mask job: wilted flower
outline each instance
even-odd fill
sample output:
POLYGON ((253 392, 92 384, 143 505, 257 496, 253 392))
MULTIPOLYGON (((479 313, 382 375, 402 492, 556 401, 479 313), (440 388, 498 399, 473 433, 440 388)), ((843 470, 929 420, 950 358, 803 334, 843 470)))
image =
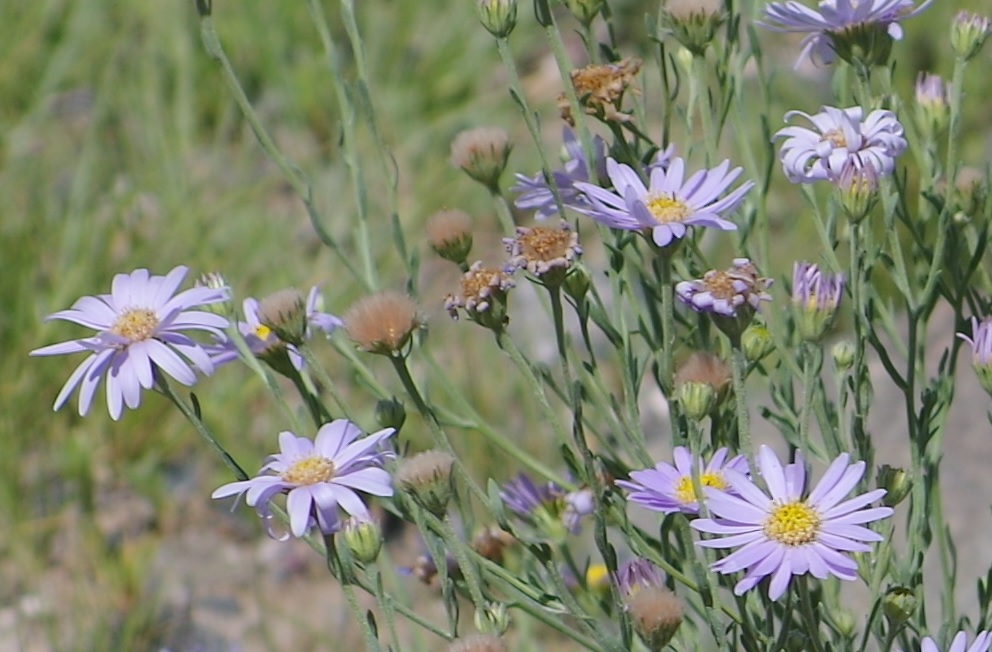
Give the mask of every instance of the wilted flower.
POLYGON ((50 345, 31 351, 31 356, 48 356, 86 352, 90 354, 72 373, 55 400, 53 409, 58 410, 79 385, 79 415, 86 415, 101 379, 106 374, 106 398, 110 416, 115 420, 120 418, 124 405, 133 409, 140 404, 141 389, 151 389, 162 373, 190 387, 196 382, 196 371, 211 375, 215 364, 206 350, 187 335, 187 331, 204 331, 220 337, 229 323, 224 317, 198 308, 228 300, 227 288, 195 287, 175 294, 188 270, 186 266, 177 266, 164 276, 151 275, 147 269, 138 269, 128 274, 116 274, 113 280, 110 294, 82 297, 70 309, 59 311, 46 318, 70 321, 98 331, 94 336, 50 345))
POLYGON ((451 144, 451 163, 464 171, 472 178, 485 186, 493 193, 499 193, 499 180, 507 164, 512 147, 505 129, 494 127, 480 127, 460 132, 451 144))
POLYGON ((857 578, 857 564, 843 552, 870 552, 870 547, 863 542, 883 541, 882 536, 862 525, 890 516, 894 511, 888 507, 865 508, 885 495, 885 489, 878 489, 844 500, 864 475, 865 462, 850 463, 850 456, 845 453, 837 457, 811 492, 804 497, 806 485, 806 468, 801 453, 797 452, 795 462, 784 467, 770 448, 762 444, 757 456, 758 471, 768 488, 769 496, 743 474, 731 469, 724 470, 728 485, 738 496, 713 488, 705 489, 708 510, 716 517, 691 521, 691 526, 699 531, 722 536, 697 542, 701 547, 739 549, 714 563, 711 570, 726 574, 747 570, 746 576, 735 585, 734 594, 741 595, 752 588, 766 576, 770 576, 769 597, 777 601, 785 592, 793 575, 811 574, 820 580, 832 575, 841 579, 852 580, 857 578))
MULTIPOLYGON (((562 169, 552 171, 551 175, 564 207, 582 206, 588 204, 584 195, 574 187, 575 182, 587 182, 591 181, 589 168, 586 164, 582 148, 572 129, 564 127, 562 132, 564 156, 564 165, 562 169)), ((518 183, 509 189, 519 195, 514 203, 518 209, 535 211, 534 218, 539 221, 558 213, 558 209, 553 192, 542 170, 532 177, 518 173, 514 175, 518 183)), ((605 141, 597 135, 593 141, 593 164, 597 172, 597 176, 605 176, 605 141)))
POLYGON ((887 61, 893 41, 901 39, 904 33, 898 21, 914 16, 924 10, 932 0, 927 0, 914 8, 914 0, 821 0, 816 11, 795 0, 770 3, 765 10, 766 23, 760 23, 765 27, 779 32, 806 33, 796 67, 807 56, 815 63, 832 63, 835 54, 849 63, 859 61, 867 65, 882 65, 887 61))
MULTIPOLYGON (((623 95, 642 66, 642 60, 636 57, 628 57, 617 62, 606 64, 593 64, 570 72, 570 76, 577 98, 587 113, 605 122, 628 122, 632 117, 620 111, 623 95)), ((563 119, 570 125, 575 126, 567 96, 563 93, 558 97, 558 105, 563 119)))
POLYGON ((798 260, 794 264, 792 292, 792 301, 795 309, 798 332, 805 341, 815 342, 819 340, 832 323, 838 309, 843 292, 845 279, 843 274, 822 273, 818 265, 798 260))
POLYGON ((972 348, 972 365, 980 384, 992 396, 992 317, 986 317, 980 322, 973 316, 971 320, 972 332, 971 338, 962 333, 956 334, 959 338, 969 343, 972 348))
MULTIPOLYGON (((699 514, 699 502, 693 486, 692 476, 693 458, 688 448, 680 446, 673 450, 674 466, 666 462, 658 462, 654 468, 630 472, 630 481, 618 480, 614 484, 629 491, 628 501, 639 504, 649 509, 667 514, 678 512, 699 514)), ((738 455, 727 461, 728 448, 718 448, 705 466, 701 457, 696 460, 701 487, 713 487, 726 491, 731 491, 724 472, 729 468, 741 474, 748 474, 748 465, 743 455, 738 455)))
MULTIPOLYGON (((393 495, 389 474, 381 468, 384 461, 393 457, 392 453, 378 450, 383 441, 395 433, 394 429, 385 429, 367 436, 353 423, 342 418, 320 427, 313 441, 285 430, 279 434, 280 452, 269 456, 256 478, 225 484, 212 493, 214 499, 246 494, 246 501, 263 520, 267 533, 274 537, 271 525, 273 516, 269 502, 278 494, 287 493, 286 508, 290 521, 290 531, 294 537, 303 537, 314 524, 326 535, 340 530, 339 507, 349 514, 367 520, 371 519, 368 509, 355 490, 378 496, 393 495)), ((288 533, 280 538, 288 539, 288 533)))
POLYGON ((951 27, 951 43, 955 53, 966 62, 978 54, 992 31, 988 17, 963 11, 959 11, 951 27))
POLYGON ((837 180, 849 160, 858 168, 872 167, 879 177, 890 175, 895 168, 895 159, 907 148, 907 142, 903 136, 903 128, 891 110, 874 110, 863 119, 863 109, 857 106, 844 109, 824 106, 821 113, 810 115, 800 111, 790 111, 784 116, 787 121, 798 115, 811 122, 813 129, 791 125, 780 130, 773 137, 785 139, 780 154, 783 170, 792 183, 809 183, 821 180, 837 180))
POLYGON ((515 237, 502 240, 510 257, 508 264, 515 268, 523 268, 549 285, 560 285, 573 264, 582 253, 577 233, 573 231, 567 221, 562 220, 558 228, 538 226, 532 227, 515 227, 515 237))
POLYGON ((702 279, 678 282, 675 287, 676 296, 683 302, 698 312, 709 312, 714 318, 714 323, 729 336, 738 337, 750 323, 761 302, 771 300, 771 296, 766 290, 773 284, 771 279, 760 277, 757 270, 748 258, 733 259, 732 267, 724 271, 711 270, 705 273, 702 279))
POLYGON ((394 355, 400 352, 410 340, 411 335, 420 325, 417 304, 403 293, 392 291, 384 291, 364 298, 351 307, 345 315, 344 324, 349 337, 364 351, 386 355, 394 355))
POLYGON ((523 472, 503 485, 500 495, 507 507, 521 519, 542 531, 552 539, 561 539, 567 533, 575 534, 579 532, 582 518, 592 513, 594 505, 591 489, 586 488, 568 492, 552 482, 538 486, 523 472))
POLYGON ((510 319, 507 315, 506 294, 516 285, 511 277, 512 268, 508 270, 483 266, 482 261, 476 261, 462 277, 460 284, 460 294, 447 296, 444 303, 445 308, 453 319, 458 319, 460 310, 464 310, 470 319, 490 329, 501 330, 510 319))
POLYGON ((610 191, 588 183, 575 183, 576 187, 588 197, 591 206, 580 210, 594 219, 612 228, 628 230, 650 230, 653 242, 660 247, 665 247, 682 238, 690 227, 711 227, 723 230, 736 230, 735 224, 723 218, 721 214, 733 211, 755 183, 747 181, 722 198, 718 199, 742 172, 742 168, 729 169, 729 161, 725 161, 714 169, 698 171, 685 180, 685 164, 682 158, 676 156, 666 168, 659 166, 650 168, 649 186, 645 186, 640 177, 633 169, 612 159, 607 159, 607 172, 615 191, 610 191))
MULTIPOLYGON (((979 632, 970 647, 967 644, 967 635, 964 631, 960 631, 955 634, 950 646, 946 648, 946 652, 988 652, 992 643, 992 632, 986 631, 979 632)), ((921 642, 920 652, 942 652, 934 639, 930 637, 924 637, 921 642)))

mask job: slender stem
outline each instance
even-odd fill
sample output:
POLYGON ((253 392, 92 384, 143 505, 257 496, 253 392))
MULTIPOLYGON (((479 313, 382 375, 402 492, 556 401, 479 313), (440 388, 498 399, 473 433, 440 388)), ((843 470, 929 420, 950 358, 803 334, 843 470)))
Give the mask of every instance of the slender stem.
POLYGON ((758 468, 754 461, 754 452, 750 432, 748 407, 746 399, 745 380, 747 368, 747 360, 741 347, 740 336, 731 338, 731 356, 732 384, 734 389, 738 431, 737 446, 738 451, 742 452, 748 459, 749 464, 752 469, 758 468))
POLYGON ((223 447, 202 421, 194 410, 172 390, 171 386, 161 373, 156 373, 156 383, 161 392, 179 409, 194 428, 206 441, 211 448, 219 455, 224 463, 234 474, 238 481, 248 480, 249 476, 243 469, 223 447))
POLYGON ((333 574, 337 575, 348 606, 354 617, 358 622, 366 642, 367 649, 380 652, 381 648, 377 638, 361 605, 359 604, 352 585, 353 573, 350 569, 346 569, 345 565, 338 553, 333 534, 324 535, 326 561, 333 574))
POLYGON ((801 602, 801 609, 806 625, 807 633, 806 640, 810 641, 813 652, 823 652, 823 647, 820 641, 820 630, 818 622, 816 618, 806 576, 800 576, 798 579, 798 584, 801 602))
POLYGON ((475 564, 470 558, 468 545, 457 534, 450 520, 450 516, 446 516, 442 521, 444 536, 453 552, 461 570, 476 610, 480 613, 484 612, 486 604, 481 587, 481 581, 478 570, 475 564))
POLYGON ((297 347, 307 364, 307 369, 311 370, 315 373, 323 388, 330 393, 339 411, 347 418, 349 413, 345 400, 338 390, 335 383, 315 356, 312 349, 308 343, 305 342, 297 347))
POLYGON ((385 616, 388 631, 391 643, 391 647, 395 650, 400 650, 400 640, 396 628, 395 610, 393 605, 385 591, 383 580, 383 576, 378 567, 375 563, 371 563, 366 568, 366 572, 373 589, 373 594, 380 610, 385 616))
POLYGON ((495 209, 501 228, 507 236, 513 236, 515 231, 515 223, 508 203, 505 197, 497 190, 493 190, 491 194, 494 204, 495 209))

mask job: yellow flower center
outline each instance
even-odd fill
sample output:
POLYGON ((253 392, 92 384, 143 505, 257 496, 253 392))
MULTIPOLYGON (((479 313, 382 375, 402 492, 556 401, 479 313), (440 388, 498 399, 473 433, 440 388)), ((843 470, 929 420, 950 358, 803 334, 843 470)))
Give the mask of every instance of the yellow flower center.
POLYGON ((113 334, 123 337, 133 342, 138 342, 146 340, 152 337, 159 323, 158 317, 154 311, 144 308, 133 308, 127 310, 119 316, 110 329, 113 334))
POLYGON ((836 147, 848 147, 846 138, 842 130, 838 129, 833 129, 824 133, 820 142, 829 141, 836 147))
MULTIPOLYGON (((676 498, 680 503, 688 505, 697 502, 691 476, 682 476, 676 483, 674 494, 676 498)), ((705 472, 700 477, 700 485, 703 487, 712 487, 721 490, 726 490, 727 485, 722 473, 716 472, 705 472)))
POLYGON ((502 271, 496 268, 488 268, 484 267, 479 269, 471 271, 462 278, 461 283, 461 289, 462 295, 465 299, 474 298, 477 300, 483 299, 499 288, 504 274, 502 271))
POLYGON ((591 564, 587 569, 585 578, 587 587, 594 590, 605 590, 609 589, 610 576, 607 567, 603 564, 591 564))
POLYGON ((295 461, 281 476, 285 482, 301 485, 311 485, 329 481, 334 475, 334 465, 332 461, 326 458, 317 456, 311 456, 295 461))
POLYGON ((802 501, 775 505, 763 526, 764 533, 769 537, 790 546, 799 546, 808 544, 816 541, 821 523, 821 518, 815 510, 802 501))
POLYGON ((644 203, 652 215, 660 224, 665 224, 673 222, 682 222, 690 213, 689 207, 685 203, 671 195, 664 194, 652 197, 644 203))
POLYGON ((259 324, 254 328, 254 333, 259 339, 263 341, 267 340, 271 333, 271 329, 267 326, 263 324, 259 324))

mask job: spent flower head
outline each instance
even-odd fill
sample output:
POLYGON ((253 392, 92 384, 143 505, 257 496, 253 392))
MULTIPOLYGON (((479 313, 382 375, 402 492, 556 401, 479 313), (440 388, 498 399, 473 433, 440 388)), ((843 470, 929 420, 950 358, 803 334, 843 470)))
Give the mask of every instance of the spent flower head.
POLYGON ((429 245, 440 257, 460 265, 464 265, 473 245, 472 220, 468 213, 460 210, 445 210, 433 214, 428 220, 425 227, 429 245))
MULTIPOLYGON (((585 112, 604 122, 629 122, 633 117, 620 111, 624 94, 633 81, 635 76, 640 70, 643 63, 639 57, 629 57, 613 63, 603 64, 593 64, 571 71, 570 78, 580 105, 584 108, 585 112)), ((562 93, 557 99, 562 119, 574 127, 574 119, 571 113, 571 107, 566 95, 562 93)))
POLYGON ((460 168, 473 179, 484 185, 493 193, 499 193, 499 180, 506 167, 512 147, 507 130, 496 127, 479 127, 460 132, 452 142, 450 160, 453 165, 460 168))
POLYGON ((79 386, 79 415, 87 414, 100 381, 105 376, 107 406, 112 419, 119 420, 125 405, 132 409, 139 407, 142 389, 150 389, 167 376, 186 386, 195 385, 197 371, 206 374, 213 373, 214 362, 203 346, 189 336, 188 332, 201 331, 220 337, 228 324, 227 319, 202 308, 229 300, 228 288, 196 287, 176 293, 188 270, 186 266, 177 266, 164 276, 151 275, 147 269, 137 269, 129 274, 117 274, 113 279, 110 293, 79 298, 70 309, 56 312, 46 318, 73 322, 97 331, 95 335, 50 345, 31 351, 31 356, 48 356, 85 352, 89 354, 70 376, 56 398, 53 409, 58 410, 79 386))
POLYGON ((563 540, 566 533, 575 534, 581 530, 581 519, 593 512, 594 504, 591 489, 583 488, 568 492, 552 481, 538 486, 525 473, 521 473, 503 485, 500 495, 505 505, 521 519, 542 532, 552 540, 563 540))
POLYGON ((970 337, 960 332, 956 336, 969 343, 972 349, 972 366, 981 385, 986 392, 992 395, 992 317, 985 317, 980 323, 977 318, 971 317, 972 333, 970 337))
POLYGON ((397 484, 425 509, 440 518, 444 515, 453 492, 452 479, 452 472, 455 461, 454 457, 445 451, 429 450, 402 461, 396 470, 395 479, 397 484))
POLYGON ((550 286, 560 285, 582 252, 577 233, 572 229, 567 221, 561 220, 558 228, 541 226, 529 227, 516 227, 514 237, 503 239, 509 258, 508 264, 515 268, 523 268, 550 286))
POLYGON ((719 536, 697 542, 700 547, 738 549, 714 563, 711 570, 726 574, 748 571, 734 588, 735 595, 741 595, 770 576, 769 597, 777 601, 786 591, 793 576, 809 574, 818 579, 824 579, 831 575, 846 580, 857 579, 857 563, 844 553, 871 551, 866 542, 881 542, 883 537, 863 524, 892 516, 892 507, 867 507, 885 495, 885 489, 878 489, 847 499, 863 476, 866 466, 864 462, 850 463, 850 456, 844 452, 834 460, 814 488, 806 495, 806 467, 800 452, 796 452, 796 461, 784 467, 771 449, 762 444, 756 458, 757 469, 768 489, 768 494, 745 475, 731 469, 724 471, 728 484, 737 495, 713 487, 705 489, 708 509, 715 518, 695 519, 690 525, 698 531, 719 536))
POLYGON ((420 327, 420 321, 417 305, 411 298, 397 291, 383 291, 361 299, 348 310, 344 317, 344 326, 349 336, 362 350, 383 355, 397 355, 404 349, 416 329, 420 327))
MULTIPOLYGON (((355 490, 377 496, 391 496, 393 492, 389 474, 381 467, 385 461, 394 457, 393 453, 381 450, 383 442, 395 433, 394 429, 385 429, 367 436, 353 423, 344 419, 338 419, 320 427, 314 440, 284 430, 279 435, 280 452, 269 456, 257 477, 224 485, 213 492, 212 499, 246 495, 246 501, 262 519, 267 533, 273 538, 271 502, 275 496, 286 492, 286 509, 290 522, 290 534, 302 538, 315 525, 324 535, 340 531, 339 508, 352 516, 367 520, 371 519, 368 509, 355 490)), ((279 539, 289 538, 288 532, 279 539)))
POLYGON ((661 585, 644 588, 626 596, 623 600, 624 609, 627 611, 634 629, 651 652, 659 652, 667 646, 677 631, 683 620, 683 606, 675 593, 661 585))
POLYGON ((722 271, 710 270, 700 279, 678 282, 675 287, 676 296, 684 303, 696 311, 710 313, 716 325, 731 338, 738 338, 750 323, 763 301, 770 301, 772 296, 766 292, 772 283, 771 279, 760 277, 754 265, 746 258, 733 259, 732 267, 722 271))
POLYGON ((485 266, 481 261, 476 261, 461 278, 459 295, 450 294, 445 298, 444 307, 453 319, 458 319, 460 311, 464 311, 471 320, 495 331, 502 330, 509 321, 507 313, 507 294, 515 285, 512 276, 513 268, 505 269, 485 266))
POLYGON ((660 11, 660 17, 663 25, 684 47, 696 56, 702 56, 719 28, 727 19, 723 0, 666 0, 660 11))
POLYGON ((843 294, 845 279, 843 274, 824 273, 818 265, 802 261, 794 262, 792 290, 792 299, 798 331, 801 338, 810 342, 816 342, 820 340, 835 318, 843 294))
POLYGON ((743 168, 730 169, 727 159, 714 169, 700 170, 685 179, 685 161, 680 157, 676 157, 665 165, 654 165, 649 168, 649 185, 645 185, 636 171, 627 165, 619 163, 611 158, 607 160, 607 173, 613 187, 611 191, 592 184, 579 182, 574 185, 587 196, 590 206, 576 209, 611 228, 650 232, 652 241, 659 247, 667 247, 685 236, 689 227, 709 227, 724 230, 735 230, 737 226, 723 217, 737 208, 754 185, 753 181, 747 181, 728 194, 723 195, 741 173, 743 168))
POLYGON ((837 180, 849 162, 857 168, 872 167, 879 178, 893 173, 896 158, 907 148, 907 141, 903 136, 904 130, 892 111, 884 110, 873 110, 865 118, 863 109, 857 106, 844 109, 824 106, 819 114, 810 115, 801 111, 790 111, 784 116, 787 122, 797 115, 807 120, 813 128, 790 126, 778 131, 773 138, 785 138, 779 157, 786 175, 792 183, 810 183, 822 180, 837 180))
MULTIPOLYGON (((689 514, 699 514, 699 498, 696 494, 693 483, 693 457, 688 448, 680 446, 673 450, 674 466, 666 462, 658 462, 654 468, 630 472, 630 481, 617 480, 615 484, 629 491, 627 499, 646 508, 666 514, 678 512, 689 514)), ((732 491, 724 474, 728 469, 747 475, 748 463, 742 454, 727 460, 728 448, 718 448, 704 465, 703 458, 697 458, 695 462, 701 487, 712 487, 726 491, 732 491)))
POLYGON ((801 43, 802 49, 796 63, 797 68, 807 55, 813 63, 832 63, 835 55, 851 64, 884 65, 890 54, 893 41, 901 40, 903 33, 899 21, 916 15, 925 9, 933 0, 926 0, 916 7, 915 0, 821 0, 816 10, 794 0, 783 2, 772 2, 765 9, 765 22, 759 24, 773 31, 808 34, 801 43))

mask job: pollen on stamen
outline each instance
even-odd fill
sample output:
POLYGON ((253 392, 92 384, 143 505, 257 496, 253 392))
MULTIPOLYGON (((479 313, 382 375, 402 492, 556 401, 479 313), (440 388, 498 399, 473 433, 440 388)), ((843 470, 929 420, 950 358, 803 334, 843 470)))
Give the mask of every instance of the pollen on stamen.
POLYGON ((154 311, 144 308, 132 308, 123 312, 110 328, 110 332, 133 342, 139 342, 151 338, 159 324, 158 317, 154 311))
POLYGON ((835 147, 842 147, 846 148, 848 145, 844 133, 838 129, 831 129, 823 134, 821 141, 822 142, 830 141, 835 147))
POLYGON ((323 482, 328 482, 334 475, 334 463, 325 457, 313 456, 301 459, 293 463, 291 467, 281 474, 282 479, 287 482, 299 485, 311 485, 323 482))
MULTIPOLYGON (((675 489, 675 497, 683 504, 689 505, 697 502, 691 476, 683 476, 677 481, 675 489)), ((703 487, 712 487, 726 492, 728 486, 721 473, 708 472, 700 475, 700 485, 703 487)))
POLYGON ((816 541, 821 523, 821 519, 814 509, 802 502, 793 502, 775 506, 770 516, 763 524, 763 531, 769 537, 789 546, 799 546, 808 544, 816 541))

